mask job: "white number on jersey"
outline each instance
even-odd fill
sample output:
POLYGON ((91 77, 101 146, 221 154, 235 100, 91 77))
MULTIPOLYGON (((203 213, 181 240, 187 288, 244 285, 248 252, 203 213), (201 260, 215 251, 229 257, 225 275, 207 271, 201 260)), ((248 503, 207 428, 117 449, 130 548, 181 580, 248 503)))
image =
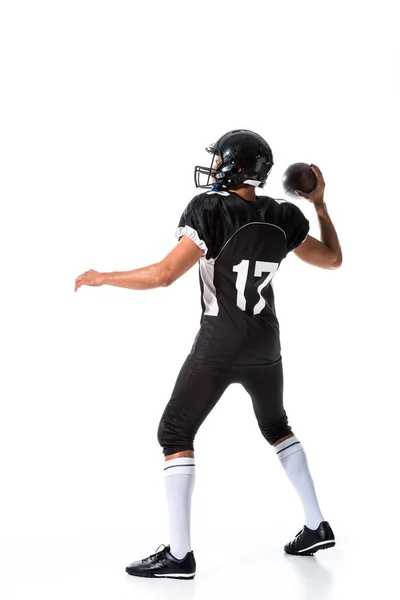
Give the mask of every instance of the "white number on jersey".
MULTIPOLYGON (((276 272, 279 266, 279 263, 256 261, 255 266, 255 277, 261 277, 265 272, 266 276, 260 283, 257 290, 260 298, 253 310, 254 315, 260 314, 267 303, 261 294, 262 290, 269 284, 276 272)), ((233 266, 233 271, 237 273, 236 285, 237 293, 237 305, 242 311, 246 311, 246 299, 244 294, 249 268, 249 260, 242 260, 240 264, 233 266)))

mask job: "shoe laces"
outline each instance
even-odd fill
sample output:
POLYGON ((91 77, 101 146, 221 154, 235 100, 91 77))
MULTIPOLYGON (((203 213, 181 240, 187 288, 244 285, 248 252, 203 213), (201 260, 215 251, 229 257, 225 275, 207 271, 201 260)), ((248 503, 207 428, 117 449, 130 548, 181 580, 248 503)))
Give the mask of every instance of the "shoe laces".
POLYGON ((293 542, 297 541, 297 539, 300 535, 301 534, 303 533, 303 529, 301 529, 295 536, 294 540, 293 541, 293 542))
POLYGON ((166 548, 165 544, 161 544, 157 549, 155 553, 146 558, 142 560, 142 564, 143 563, 150 561, 150 560, 158 558, 165 552, 166 548), (160 551, 159 552, 159 547, 160 549, 162 545, 163 546, 165 547, 160 551))

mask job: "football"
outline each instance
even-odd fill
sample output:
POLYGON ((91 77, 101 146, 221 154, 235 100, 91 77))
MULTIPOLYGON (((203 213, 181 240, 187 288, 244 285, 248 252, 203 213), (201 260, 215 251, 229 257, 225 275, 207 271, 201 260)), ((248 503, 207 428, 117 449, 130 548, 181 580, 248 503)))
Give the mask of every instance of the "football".
POLYGON ((300 162, 299 163, 295 163, 289 166, 283 174, 282 183, 285 193, 293 198, 297 198, 302 197, 295 193, 298 190, 308 193, 312 192, 316 185, 316 177, 309 164, 300 162))

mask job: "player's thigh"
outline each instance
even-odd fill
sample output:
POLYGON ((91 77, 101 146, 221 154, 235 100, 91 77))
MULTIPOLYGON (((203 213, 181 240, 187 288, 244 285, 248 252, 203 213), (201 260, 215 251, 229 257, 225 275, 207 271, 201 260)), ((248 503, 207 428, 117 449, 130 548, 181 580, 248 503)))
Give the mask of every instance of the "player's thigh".
POLYGON ((224 392, 231 382, 231 371, 227 368, 210 367, 187 358, 181 369, 177 379, 169 401, 165 409, 163 417, 167 417, 180 424, 186 423, 189 428, 196 432, 200 426, 219 400, 224 392))
POLYGON ((269 365, 250 367, 242 370, 241 377, 241 383, 249 394, 251 398, 255 415, 261 428, 274 422, 285 420, 286 414, 283 403, 283 375, 282 358, 280 360, 269 365))

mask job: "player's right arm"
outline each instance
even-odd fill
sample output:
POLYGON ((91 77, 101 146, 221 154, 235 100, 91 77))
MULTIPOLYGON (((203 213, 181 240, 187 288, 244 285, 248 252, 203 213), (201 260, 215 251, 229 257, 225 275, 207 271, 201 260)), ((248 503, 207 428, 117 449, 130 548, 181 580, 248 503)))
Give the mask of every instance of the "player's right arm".
POLYGON ((312 169, 316 176, 317 180, 317 185, 311 193, 307 194, 303 192, 297 191, 299 195, 304 197, 310 201, 314 206, 317 214, 320 227, 321 241, 311 236, 307 235, 306 239, 293 252, 303 261, 315 266, 327 269, 335 269, 341 266, 342 262, 342 253, 340 243, 334 226, 328 213, 326 205, 324 201, 324 193, 325 183, 320 169, 312 164, 312 169))
POLYGON ((335 269, 340 267, 342 263, 342 255, 340 245, 336 251, 325 243, 309 235, 308 235, 303 243, 294 250, 294 252, 300 259, 309 264, 326 269, 335 269))

